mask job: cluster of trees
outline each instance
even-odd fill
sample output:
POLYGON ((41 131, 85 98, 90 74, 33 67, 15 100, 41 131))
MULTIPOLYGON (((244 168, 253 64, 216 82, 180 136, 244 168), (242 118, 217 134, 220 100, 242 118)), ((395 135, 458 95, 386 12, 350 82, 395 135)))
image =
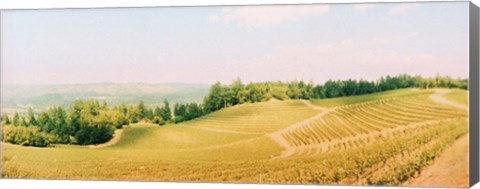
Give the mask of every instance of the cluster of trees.
POLYGON ((117 109, 125 115, 130 123, 136 123, 142 121, 155 123, 160 125, 164 125, 168 122, 172 120, 172 114, 169 102, 165 98, 163 107, 158 107, 158 106, 153 109, 147 108, 144 103, 141 99, 136 106, 132 105, 127 107, 123 102, 119 106, 115 106, 114 109, 117 109))
POLYGON ((251 83, 244 85, 240 79, 236 79, 229 85, 222 85, 219 81, 212 86, 208 94, 204 99, 204 112, 209 113, 227 107, 249 102, 250 103, 265 101, 274 98, 281 100, 288 99, 317 99, 330 98, 366 94, 397 89, 413 87, 422 88, 434 88, 438 87, 447 88, 456 88, 467 89, 468 83, 468 79, 457 79, 449 77, 438 76, 429 78, 424 78, 420 76, 411 76, 406 74, 402 74, 397 76, 389 76, 383 77, 376 81, 358 80, 330 80, 322 84, 315 84, 312 82, 297 81, 285 82, 263 82, 251 83))
POLYGON ((115 129, 121 128, 130 123, 136 123, 140 121, 151 122, 161 125, 163 125, 172 120, 171 111, 167 100, 164 101, 164 107, 152 109, 147 109, 142 100, 135 106, 133 105, 127 106, 123 103, 117 106, 109 108, 104 101, 101 105, 98 101, 92 100, 77 100, 72 103, 67 112, 63 107, 51 107, 47 111, 41 112, 35 115, 31 108, 29 109, 26 116, 21 116, 16 112, 11 119, 5 114, 2 115, 2 124, 6 127, 3 130, 3 140, 6 142, 28 146, 37 146, 42 147, 47 146, 52 143, 73 144, 85 145, 102 143, 111 139, 115 129))
POLYGON ((22 145, 25 146, 30 146, 45 147, 49 145, 51 141, 55 141, 56 140, 56 136, 45 132, 41 132, 38 127, 16 127, 9 125, 3 127, 3 139, 5 142, 22 145))
POLYGON ((175 117, 173 121, 176 123, 177 123, 194 119, 198 117, 202 116, 206 114, 202 105, 192 102, 194 103, 180 104, 175 104, 174 109, 174 113, 175 117))
POLYGON ((164 100, 164 107, 147 108, 142 100, 137 104, 128 106, 124 103, 109 108, 104 100, 102 104, 94 100, 75 100, 67 111, 61 107, 52 107, 36 116, 30 108, 25 116, 21 116, 16 112, 11 119, 5 114, 1 117, 3 125, 8 125, 3 134, 4 141, 12 143, 33 146, 46 146, 52 143, 65 143, 86 145, 102 143, 111 139, 114 129, 123 127, 125 125, 142 121, 163 125, 170 122, 176 123, 191 120, 226 107, 244 103, 252 103, 266 101, 275 98, 280 100, 291 99, 319 99, 366 94, 409 87, 428 88, 442 87, 467 89, 468 80, 437 76, 430 78, 425 78, 403 74, 403 75, 383 77, 376 81, 356 80, 330 80, 322 84, 307 83, 303 81, 279 82, 262 82, 243 84, 239 78, 228 85, 222 85, 219 81, 211 86, 208 95, 204 97, 203 104, 191 103, 174 105, 173 112, 168 101, 164 100))

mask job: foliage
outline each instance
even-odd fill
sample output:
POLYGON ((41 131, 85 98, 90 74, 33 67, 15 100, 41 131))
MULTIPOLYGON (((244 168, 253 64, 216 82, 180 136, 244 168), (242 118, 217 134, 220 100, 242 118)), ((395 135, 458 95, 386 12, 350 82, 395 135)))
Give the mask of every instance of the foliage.
POLYGON ((20 121, 19 115, 17 111, 16 113, 15 111, 14 116, 12 120, 12 124, 15 126, 18 126, 20 121))
MULTIPOLYGON (((367 134, 360 134, 360 129, 352 139, 359 139, 331 146, 325 151, 318 151, 314 148, 285 158, 275 158, 282 154, 283 148, 265 135, 282 129, 320 113, 297 100, 263 102, 252 104, 243 104, 236 107, 223 109, 194 120, 174 126, 158 127, 157 125, 144 123, 131 125, 124 130, 120 141, 112 146, 94 149, 69 145, 58 145, 50 149, 25 148, 15 145, 6 144, 2 146, 4 176, 12 178, 29 177, 46 178, 93 179, 124 180, 133 179, 152 180, 214 182, 313 184, 353 184, 398 185, 429 164, 442 150, 451 145, 454 140, 468 133, 468 122, 465 112, 459 114, 454 108, 437 104, 429 99, 432 90, 409 90, 388 91, 376 96, 360 96, 339 98, 346 103, 336 102, 334 107, 341 106, 342 111, 334 112, 333 117, 325 117, 327 123, 341 119, 349 129, 362 128, 372 130, 367 134), (374 136, 378 127, 406 128, 403 130, 380 136, 374 136), (408 128, 398 122, 428 123, 408 128), (361 119, 370 114, 369 110, 375 111, 374 116, 361 119), (456 117, 452 121, 445 116, 456 117)), ((346 131, 339 125, 330 124, 329 127, 321 126, 322 130, 314 129, 309 137, 322 136, 320 130, 326 133, 333 138, 346 131)), ((306 138, 305 133, 291 132, 296 136, 306 138)), ((462 157, 468 157, 467 150, 462 157)))
MULTIPOLYGON (((105 101, 100 105, 99 101, 89 100, 75 100, 71 105, 68 111, 61 107, 51 107, 46 111, 40 112, 36 117, 34 111, 30 109, 25 117, 20 117, 17 112, 14 116, 12 126, 18 126, 20 129, 10 129, 10 134, 17 136, 24 136, 26 137, 6 140, 6 142, 17 144, 35 146, 45 146, 50 143, 79 144, 83 145, 103 143, 109 140, 112 136, 114 129, 121 128, 130 122, 125 115, 129 112, 123 112, 118 107, 109 109, 105 101), (39 135, 34 142, 30 141, 26 141, 32 133, 39 135), (40 138, 45 136, 56 136, 44 140, 40 138), (47 141, 45 143, 36 141, 47 141), (24 129, 28 126, 28 130, 24 129)), ((9 117, 4 115, 6 121, 9 117)))
POLYGON ((54 135, 43 132, 42 132, 36 127, 14 126, 5 126, 3 129, 3 140, 10 143, 17 144, 24 146, 31 146, 44 147, 48 146, 51 142, 56 142, 57 137, 54 135))
POLYGON ((7 125, 11 124, 10 120, 7 114, 5 113, 4 113, 1 118, 2 125, 7 125))
POLYGON ((166 121, 161 117, 157 116, 156 115, 152 121, 152 123, 157 124, 161 126, 165 125, 166 123, 166 121))
POLYGON ((346 80, 328 80, 323 85, 319 84, 316 85, 312 82, 307 83, 296 80, 288 82, 263 82, 251 83, 244 85, 238 78, 229 85, 223 85, 219 82, 212 85, 207 96, 204 99, 204 110, 207 114, 224 108, 248 102, 251 103, 267 101, 273 98, 281 100, 292 99, 316 99, 333 98, 350 96, 368 94, 385 91, 398 89, 415 87, 424 89, 440 87, 445 88, 454 88, 467 89, 468 80, 464 79, 456 79, 449 77, 438 76, 430 78, 423 78, 419 76, 412 76, 405 74, 395 76, 388 76, 380 78, 378 81, 354 80, 350 79, 346 80))

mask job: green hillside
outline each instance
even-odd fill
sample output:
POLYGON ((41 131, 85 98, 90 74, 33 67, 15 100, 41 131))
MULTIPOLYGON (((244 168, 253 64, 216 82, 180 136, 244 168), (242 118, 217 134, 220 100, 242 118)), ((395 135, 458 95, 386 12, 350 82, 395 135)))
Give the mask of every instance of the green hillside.
POLYGON ((52 148, 25 147, 2 143, 2 159, 4 176, 11 178, 50 178, 179 181, 275 183, 313 183, 332 184, 345 183, 398 185, 413 175, 420 168, 425 166, 458 137, 467 133, 467 110, 441 103, 438 99, 445 99, 459 103, 466 102, 466 97, 462 91, 450 90, 444 94, 434 90, 403 89, 380 93, 349 97, 310 101, 300 100, 272 101, 250 104, 244 104, 226 108, 195 120, 174 125, 170 124, 163 126, 144 123, 134 124, 124 128, 116 143, 110 146, 100 147, 59 145, 52 148), (389 166, 383 166, 386 161, 389 166))

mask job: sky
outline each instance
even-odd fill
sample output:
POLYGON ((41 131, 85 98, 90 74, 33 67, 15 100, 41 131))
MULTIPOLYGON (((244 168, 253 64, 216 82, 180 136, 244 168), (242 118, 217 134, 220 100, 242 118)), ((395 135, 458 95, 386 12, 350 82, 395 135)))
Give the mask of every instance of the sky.
POLYGON ((1 82, 5 84, 63 84, 108 82, 121 83, 139 82, 148 83, 202 83, 209 84, 219 81, 226 84, 239 76, 244 82, 305 80, 322 83, 330 79, 360 79, 375 80, 387 75, 396 75, 404 73, 429 77, 437 74, 463 78, 468 78, 468 2, 426 2, 422 3, 332 4, 259 6, 166 7, 146 8, 70 9, 42 10, 13 10, 1 12, 1 82))

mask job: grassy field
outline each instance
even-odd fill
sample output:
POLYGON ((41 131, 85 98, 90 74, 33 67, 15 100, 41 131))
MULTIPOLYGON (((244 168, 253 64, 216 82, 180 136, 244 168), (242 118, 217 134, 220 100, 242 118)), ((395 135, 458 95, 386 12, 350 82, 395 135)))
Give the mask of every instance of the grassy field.
POLYGON ((466 106, 468 105, 468 91, 456 89, 451 89, 453 90, 449 93, 445 95, 445 99, 446 98, 449 100, 462 104, 466 106))
MULTIPOLYGON (((345 184, 355 184, 398 185, 408 180, 458 138, 468 132, 467 127, 467 111, 431 100, 431 95, 435 94, 436 90, 403 89, 366 95, 332 99, 305 101, 294 100, 286 101, 273 101, 230 107, 192 121, 174 125, 159 126, 150 124, 135 124, 125 128, 118 143, 104 148, 91 148, 87 146, 76 146, 60 145, 48 148, 24 147, 2 143, 3 176, 10 178, 40 178, 130 180, 272 183, 345 184)), ((443 95, 445 99, 466 105, 466 91, 454 90, 443 95)))

